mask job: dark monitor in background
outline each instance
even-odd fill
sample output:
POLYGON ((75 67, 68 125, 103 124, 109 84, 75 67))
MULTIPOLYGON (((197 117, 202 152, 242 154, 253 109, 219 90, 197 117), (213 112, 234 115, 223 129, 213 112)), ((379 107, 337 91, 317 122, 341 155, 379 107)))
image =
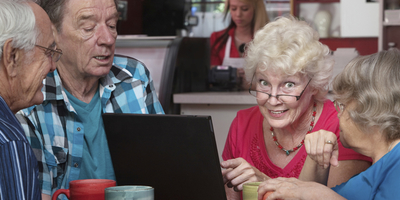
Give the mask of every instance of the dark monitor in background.
POLYGON ((184 29, 185 17, 190 11, 190 1, 186 0, 143 0, 143 10, 142 14, 143 24, 143 34, 150 36, 174 36, 178 35, 177 30, 184 29))
POLYGON ((143 6, 143 1, 139 0, 133 0, 135 1, 129 0, 119 0, 118 3, 117 9, 120 14, 119 19, 117 25, 117 31, 119 35, 143 35, 143 22, 142 18, 143 6))
POLYGON ((118 35, 136 35, 159 36, 179 36, 178 31, 185 29, 185 17, 190 14, 191 0, 119 0, 117 8, 120 15, 117 26, 118 35))

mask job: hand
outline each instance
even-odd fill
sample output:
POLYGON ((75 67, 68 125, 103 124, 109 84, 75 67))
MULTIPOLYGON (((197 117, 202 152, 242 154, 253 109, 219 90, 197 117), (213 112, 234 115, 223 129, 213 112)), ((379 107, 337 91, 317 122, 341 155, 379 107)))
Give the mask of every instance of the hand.
POLYGON ((241 78, 244 78, 245 77, 245 73, 243 68, 237 68, 237 76, 241 78))
POLYGON ((323 130, 320 130, 306 135, 304 143, 308 156, 317 163, 317 164, 325 169, 331 164, 333 166, 338 166, 338 147, 337 138, 335 134, 331 132, 323 130))
POLYGON ((345 199, 339 195, 335 192, 329 188, 323 185, 318 183, 312 182, 301 181, 295 178, 277 178, 275 179, 271 179, 264 182, 260 184, 258 191, 258 199, 262 200, 265 193, 269 191, 274 191, 268 196, 267 200, 275 199, 296 200, 302 200, 325 199, 345 199))
POLYGON ((250 86, 250 82, 247 81, 245 77, 245 73, 243 68, 237 68, 237 74, 238 80, 240 85, 239 86, 240 88, 238 89, 243 90, 248 90, 250 86))
POLYGON ((243 184, 249 182, 254 182, 261 181, 265 180, 268 177, 262 173, 257 169, 251 165, 245 160, 242 158, 235 158, 237 159, 232 159, 221 162, 221 167, 226 169, 222 171, 223 179, 224 177, 224 182, 229 188, 233 188, 237 192, 243 189, 243 184))

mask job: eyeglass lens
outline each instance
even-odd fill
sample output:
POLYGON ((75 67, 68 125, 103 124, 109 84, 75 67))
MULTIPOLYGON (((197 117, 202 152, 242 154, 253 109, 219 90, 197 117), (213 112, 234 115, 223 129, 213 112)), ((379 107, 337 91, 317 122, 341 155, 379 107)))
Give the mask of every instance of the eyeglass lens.
POLYGON ((257 99, 262 100, 267 100, 272 97, 275 97, 278 101, 283 102, 292 102, 297 101, 297 97, 296 96, 284 95, 279 95, 279 94, 275 96, 268 93, 263 92, 254 90, 250 90, 250 94, 256 97, 257 99))
POLYGON ((55 49, 51 49, 43 46, 37 45, 36 46, 41 48, 45 50, 45 54, 49 56, 51 56, 52 61, 56 62, 60 59, 62 54, 62 50, 57 48, 55 49))
POLYGON ((334 105, 338 113, 341 113, 339 112, 343 111, 344 107, 344 105, 339 102, 335 100, 334 103, 334 105))
MULTIPOLYGON (((267 100, 272 97, 274 97, 279 101, 283 103, 298 101, 305 90, 311 81, 311 79, 309 80, 307 84, 302 91, 299 96, 288 94, 283 94, 271 95, 270 93, 264 92, 257 90, 257 83, 254 82, 254 75, 249 89, 250 94, 256 97, 257 99, 262 100, 267 100)), ((295 92, 294 90, 293 92, 295 92)))

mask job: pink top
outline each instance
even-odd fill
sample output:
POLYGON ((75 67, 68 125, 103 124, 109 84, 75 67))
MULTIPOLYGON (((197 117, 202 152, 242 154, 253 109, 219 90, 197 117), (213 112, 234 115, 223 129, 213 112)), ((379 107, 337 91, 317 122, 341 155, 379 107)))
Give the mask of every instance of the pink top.
MULTIPOLYGON (((248 109, 240 110, 232 123, 230 129, 222 156, 224 160, 226 160, 241 157, 265 174, 271 178, 282 177, 293 177, 298 178, 304 164, 307 154, 303 145, 294 157, 283 169, 277 166, 270 161, 265 145, 263 134, 263 120, 264 118, 257 105, 248 109)), ((324 104, 323 110, 318 120, 313 129, 315 131, 322 129, 335 133, 338 139, 339 149, 339 160, 362 160, 371 161, 371 159, 356 152, 351 149, 344 148, 339 139, 340 135, 339 124, 339 120, 337 117, 337 113, 332 102, 328 99, 324 104)))

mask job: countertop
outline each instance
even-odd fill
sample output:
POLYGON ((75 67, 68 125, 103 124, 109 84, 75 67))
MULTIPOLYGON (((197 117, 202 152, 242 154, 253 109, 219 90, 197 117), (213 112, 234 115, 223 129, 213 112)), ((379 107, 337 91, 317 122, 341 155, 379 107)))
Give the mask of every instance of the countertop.
MULTIPOLYGON (((176 104, 214 104, 237 105, 257 105, 256 98, 248 93, 248 91, 241 91, 239 92, 204 92, 182 93, 177 93, 173 94, 173 102, 176 104)), ((328 92, 327 98, 333 101, 333 94, 328 92)))
POLYGON ((116 47, 125 48, 130 47, 128 48, 137 47, 167 47, 170 43, 170 42, 176 38, 176 36, 161 36, 157 37, 153 36, 133 35, 118 35, 117 38, 116 43, 116 47))
POLYGON ((248 93, 248 91, 241 91, 239 92, 204 92, 182 93, 177 93, 173 95, 173 99, 174 103, 179 104, 222 104, 251 105, 257 105, 256 98, 248 93))

